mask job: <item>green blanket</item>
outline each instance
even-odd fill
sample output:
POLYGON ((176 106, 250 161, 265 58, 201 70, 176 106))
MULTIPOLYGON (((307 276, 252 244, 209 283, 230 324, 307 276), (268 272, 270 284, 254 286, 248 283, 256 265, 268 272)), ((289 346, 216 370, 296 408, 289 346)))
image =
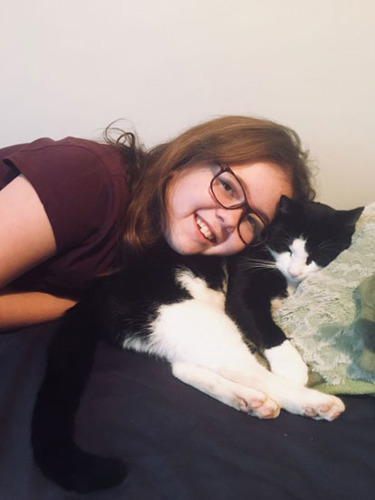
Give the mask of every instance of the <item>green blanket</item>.
POLYGON ((311 384, 323 391, 340 394, 375 394, 375 202, 366 207, 357 223, 350 248, 339 255, 337 259, 324 269, 306 279, 298 288, 295 294, 286 299, 275 314, 275 319, 291 340, 315 374, 315 381, 311 384))

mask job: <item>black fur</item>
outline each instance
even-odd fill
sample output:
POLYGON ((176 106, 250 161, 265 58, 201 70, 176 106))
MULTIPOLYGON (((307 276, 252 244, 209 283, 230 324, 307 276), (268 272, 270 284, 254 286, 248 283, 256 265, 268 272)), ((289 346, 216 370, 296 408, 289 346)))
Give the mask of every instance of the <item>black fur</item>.
POLYGON ((285 341, 285 334, 273 321, 271 313, 271 301, 276 298, 284 298, 288 295, 286 278, 277 268, 263 267, 259 263, 276 262, 269 249, 280 253, 288 250, 293 240, 300 237, 305 238, 308 255, 308 263, 312 260, 321 267, 325 267, 350 245, 356 222, 363 211, 363 207, 350 210, 336 210, 324 204, 313 202, 303 202, 295 201, 283 196, 280 201, 280 207, 277 215, 269 228, 269 237, 266 245, 257 250, 249 246, 235 259, 229 261, 229 278, 226 308, 227 312, 236 322, 240 328, 259 350, 263 351, 279 345, 285 341))
MULTIPOLYGON (((81 450, 74 442, 74 422, 81 397, 91 370, 97 343, 102 340, 120 348, 126 339, 137 338, 147 342, 151 332, 150 326, 160 305, 174 303, 189 298, 189 293, 175 282, 175 270, 179 267, 189 268, 196 275, 204 278, 210 287, 216 290, 223 290, 227 263, 229 272, 229 287, 227 297, 227 311, 241 327, 246 336, 251 337, 254 322, 262 335, 266 332, 271 335, 268 340, 254 339, 267 346, 278 342, 279 331, 275 330, 269 312, 270 298, 281 293, 286 282, 278 272, 266 271, 254 273, 243 270, 242 261, 247 256, 269 259, 268 251, 264 248, 256 252, 249 247, 242 255, 229 258, 179 255, 169 248, 165 242, 161 241, 140 258, 132 260, 125 269, 113 275, 94 281, 80 302, 66 313, 60 327, 50 344, 45 378, 37 398, 32 424, 32 443, 35 459, 43 473, 65 489, 83 493, 117 485, 126 475, 126 469, 122 462, 115 458, 100 457, 81 450), (254 321, 250 314, 254 310, 254 321)), ((280 235, 285 233, 285 225, 311 226, 312 234, 318 234, 322 229, 321 223, 320 206, 316 205, 311 216, 311 204, 299 204, 296 215, 294 206, 282 201, 280 213, 271 228, 270 244, 282 245, 280 235), (292 207, 292 211, 286 209, 292 207)), ((331 237, 338 223, 333 215, 326 235, 331 237)), ((351 233, 348 237, 340 245, 349 246, 351 233)))
POLYGON ((84 493, 117 485, 126 475, 126 467, 117 459, 101 457, 85 452, 74 444, 74 422, 79 403, 92 366, 97 343, 101 340, 121 348, 124 341, 132 337, 143 338, 146 342, 150 332, 150 325, 154 318, 159 305, 174 303, 189 298, 189 294, 176 283, 174 271, 178 267, 186 267, 205 279, 212 289, 221 289, 224 279, 224 257, 180 256, 172 250, 162 241, 140 258, 133 260, 127 268, 115 274, 95 281, 80 302, 65 314, 62 324, 50 344, 45 378, 37 398, 32 423, 32 443, 35 459, 43 473, 65 489, 84 493))

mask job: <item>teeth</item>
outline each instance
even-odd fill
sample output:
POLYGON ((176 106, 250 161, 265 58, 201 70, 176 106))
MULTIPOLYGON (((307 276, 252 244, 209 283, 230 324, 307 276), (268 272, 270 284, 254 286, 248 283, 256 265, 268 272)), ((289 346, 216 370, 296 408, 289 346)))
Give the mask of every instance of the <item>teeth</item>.
POLYGON ((211 241, 214 241, 215 238, 213 234, 209 229, 208 227, 200 218, 196 217, 196 221, 199 228, 201 232, 205 237, 211 241))

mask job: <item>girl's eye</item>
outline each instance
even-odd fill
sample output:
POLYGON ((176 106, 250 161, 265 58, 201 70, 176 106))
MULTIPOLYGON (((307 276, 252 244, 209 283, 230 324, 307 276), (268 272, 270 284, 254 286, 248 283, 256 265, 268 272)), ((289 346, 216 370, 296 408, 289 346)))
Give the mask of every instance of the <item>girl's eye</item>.
POLYGON ((251 224, 252 227, 257 230, 259 229, 259 224, 255 218, 250 214, 248 214, 246 218, 247 222, 251 224))
POLYGON ((229 194, 233 194, 233 189, 231 185, 227 182, 221 178, 219 179, 220 181, 221 187, 229 194))

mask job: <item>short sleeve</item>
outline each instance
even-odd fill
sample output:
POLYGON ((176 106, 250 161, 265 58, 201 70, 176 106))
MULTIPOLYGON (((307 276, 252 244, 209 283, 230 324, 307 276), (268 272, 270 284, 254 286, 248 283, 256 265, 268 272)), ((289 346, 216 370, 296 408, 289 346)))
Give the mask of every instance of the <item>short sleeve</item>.
POLYGON ((16 281, 15 285, 21 288, 44 290, 56 293, 60 290, 71 294, 80 289, 93 278, 110 270, 120 252, 121 238, 120 232, 129 200, 129 194, 126 176, 126 169, 119 151, 111 146, 82 139, 68 138, 59 141, 48 139, 40 139, 30 144, 11 148, 6 155, 0 154, 2 166, 0 179, 10 179, 16 175, 22 174, 34 187, 45 209, 53 230, 57 246, 57 255, 24 275, 16 281))
POLYGON ((13 165, 33 185, 45 209, 53 229, 59 254, 77 245, 81 245, 100 225, 105 217, 109 199, 108 173, 102 166, 96 154, 85 147, 70 143, 55 143, 48 139, 41 139, 7 157, 5 163, 13 165))
POLYGON ((16 152, 23 146, 19 145, 17 146, 12 146, 0 149, 0 191, 17 176, 19 172, 12 165, 7 163, 4 159, 16 152))

